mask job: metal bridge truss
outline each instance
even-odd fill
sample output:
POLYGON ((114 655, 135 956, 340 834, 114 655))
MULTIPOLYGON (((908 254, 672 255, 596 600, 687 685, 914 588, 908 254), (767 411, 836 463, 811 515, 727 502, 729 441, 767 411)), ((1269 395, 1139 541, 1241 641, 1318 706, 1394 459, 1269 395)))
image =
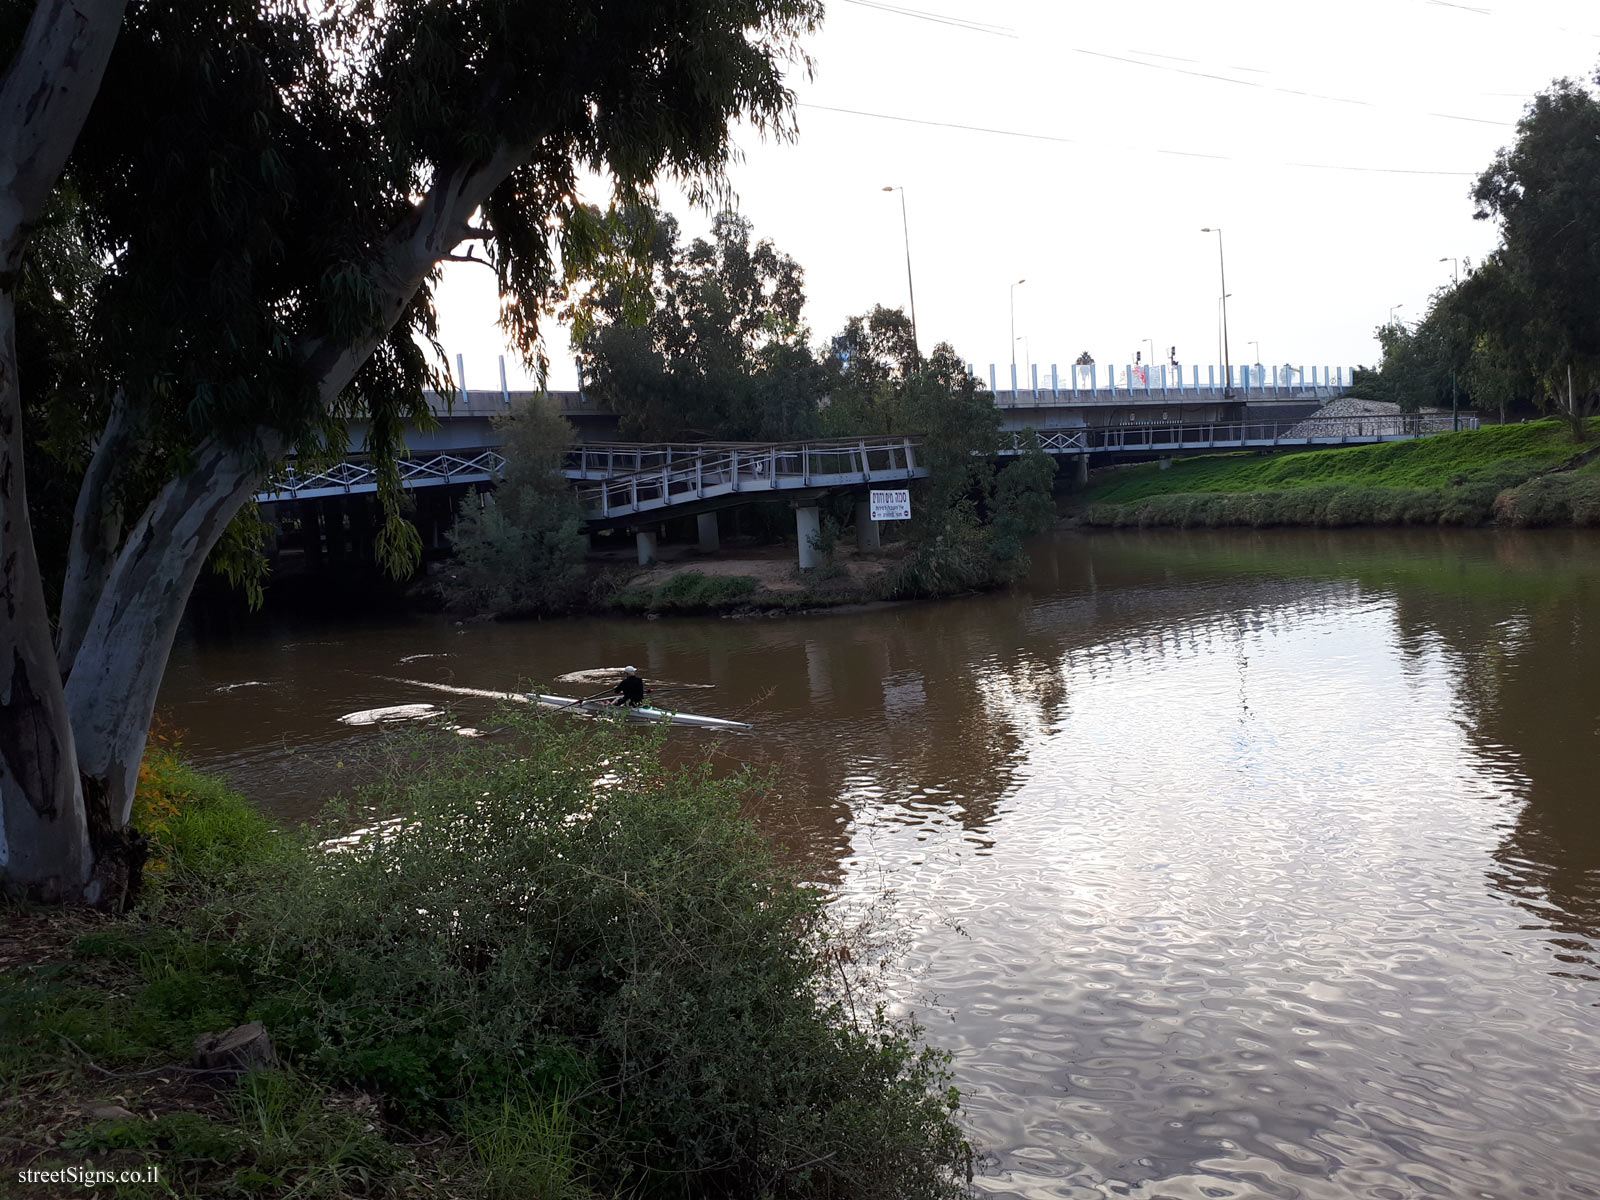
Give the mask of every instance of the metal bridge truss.
MULTIPOLYGON (((275 476, 255 499, 261 503, 375 492, 377 488, 377 472, 370 464, 359 461, 343 461, 324 471, 302 472, 292 459, 281 475, 275 476)), ((457 452, 436 454, 424 459, 403 459, 398 462, 401 486, 408 489, 429 486, 488 482, 505 466, 505 459, 494 449, 474 449, 457 452)))
MULTIPOLYGON (((1316 417, 1284 422, 1249 421, 1135 425, 1099 428, 1075 428, 1037 432, 1040 447, 1050 454, 1144 453, 1162 454, 1206 450, 1260 449, 1357 445, 1408 440, 1449 431, 1456 427, 1451 415, 1402 414, 1398 415, 1316 417)), ((1020 453, 1024 436, 1015 432, 1000 454, 1020 453)), ((1460 429, 1478 428, 1477 417, 1460 417, 1460 429)))
POLYGON ((572 447, 565 472, 570 479, 599 481, 578 486, 575 493, 593 522, 748 493, 754 499, 766 493, 881 483, 898 483, 927 475, 927 468, 917 464, 915 440, 899 437, 788 444, 698 444, 643 446, 636 444, 588 444, 572 447))
MULTIPOLYGON (((765 493, 904 482, 927 475, 927 468, 918 464, 916 439, 898 437, 776 444, 691 443, 687 444, 585 443, 573 446, 562 469, 593 522, 748 493, 753 500, 765 493)), ((1323 447, 1409 440, 1453 429, 1450 415, 1313 417, 1291 422, 1258 421, 1135 425, 1038 431, 1039 446, 1054 456, 1128 453, 1171 454, 1211 450, 1323 447)), ((263 503, 376 491, 376 471, 363 461, 344 461, 324 471, 301 473, 293 461, 256 498, 263 503)), ((443 453, 398 463, 403 488, 490 482, 506 463, 497 450, 486 448, 443 453)), ((1001 455, 1021 454, 1025 442, 1022 433, 1004 434, 1001 455)), ((1477 428, 1477 417, 1461 417, 1461 428, 1477 428)))

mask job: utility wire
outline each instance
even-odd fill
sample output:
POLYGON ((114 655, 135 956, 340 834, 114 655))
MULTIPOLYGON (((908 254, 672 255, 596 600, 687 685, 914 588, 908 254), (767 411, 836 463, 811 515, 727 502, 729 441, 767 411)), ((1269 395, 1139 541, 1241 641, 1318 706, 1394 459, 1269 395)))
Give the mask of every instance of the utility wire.
MULTIPOLYGON (((1098 144, 1070 137, 964 124, 839 107, 800 101, 798 107, 865 118, 1023 139, 1084 146, 1098 144)), ((1271 162, 1266 165, 1329 171, 1443 177, 1476 178, 1479 172, 1434 170, 1299 162, 1271 162)), ((1151 152, 1163 155, 1205 159, 1227 162, 1252 161, 1233 156, 1155 147, 1151 152)))
POLYGON ((893 5, 877 0, 846 0, 846 2, 892 14, 953 26, 975 32, 1014 39, 1019 35, 1009 27, 973 21, 963 18, 947 16, 923 10, 893 5))
MULTIPOLYGON (((1370 108, 1391 107, 1374 101, 1281 86, 1168 64, 1185 62, 1196 68, 1207 65, 1203 61, 1140 51, 1129 52, 1142 57, 1132 57, 1081 47, 1067 47, 1072 53, 1245 87, 1261 89, 1302 98, 1370 108), (1160 58, 1166 62, 1149 62, 1147 58, 1160 58)), ((988 24, 887 3, 882 0, 845 0, 849 3, 890 14, 924 20, 987 34, 1015 39, 1019 35, 1009 27, 988 24)), ((1426 111, 1421 114, 1435 118, 1507 128, 1515 126, 1512 122, 1441 112, 1426 111)), ((1492 10, 1451 3, 1447 0, 1422 0, 1425 4, 1464 9, 1475 13, 1492 16, 1492 10)), ((1264 75, 1273 74, 1269 69, 1229 65, 1216 69, 1264 75)))

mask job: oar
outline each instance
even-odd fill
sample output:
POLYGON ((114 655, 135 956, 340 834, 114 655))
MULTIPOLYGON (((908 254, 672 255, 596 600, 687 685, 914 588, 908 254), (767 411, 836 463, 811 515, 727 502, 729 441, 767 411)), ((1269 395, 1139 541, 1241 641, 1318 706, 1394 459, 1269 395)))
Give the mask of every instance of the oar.
POLYGON ((610 694, 613 689, 608 689, 594 695, 573 700, 569 705, 559 707, 574 706, 602 698, 610 694))

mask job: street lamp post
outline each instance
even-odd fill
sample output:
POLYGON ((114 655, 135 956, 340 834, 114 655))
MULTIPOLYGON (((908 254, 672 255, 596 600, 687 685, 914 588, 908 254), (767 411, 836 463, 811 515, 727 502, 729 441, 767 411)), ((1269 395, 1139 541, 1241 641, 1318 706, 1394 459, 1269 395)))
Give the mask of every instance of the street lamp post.
MULTIPOLYGON (((1226 358, 1226 351, 1224 337, 1224 326, 1223 319, 1225 300, 1229 294, 1219 297, 1218 312, 1219 356, 1226 358)), ((1231 396, 1231 391, 1227 390, 1230 382, 1225 378, 1225 396, 1231 396)))
POLYGON ((902 204, 902 218, 908 282, 908 293, 914 348, 920 357, 920 348, 918 343, 911 258, 909 247, 909 233, 904 188, 900 186, 885 186, 882 190, 886 192, 899 191, 902 204))
POLYGON ((1399 309, 1404 307, 1403 303, 1392 305, 1391 307, 1387 324, 1391 326, 1395 325, 1395 312, 1399 309))
POLYGON ((1453 283, 1459 285, 1459 259, 1451 256, 1441 257, 1440 262, 1448 261, 1452 263, 1453 271, 1453 283))
POLYGON ((1015 288, 1025 283, 1025 278, 1016 281, 1010 285, 1010 298, 1011 346, 1013 397, 1015 402, 1019 391, 1015 348, 1017 339, 1015 332, 1015 288))
POLYGON ((1219 260, 1219 269, 1221 277, 1221 312, 1223 349, 1225 380, 1224 399, 1233 399, 1231 384, 1231 362, 1229 354, 1226 309, 1226 299, 1228 295, 1226 289, 1225 266, 1222 231, 1221 227, 1204 227, 1201 232, 1216 233, 1218 238, 1219 260))

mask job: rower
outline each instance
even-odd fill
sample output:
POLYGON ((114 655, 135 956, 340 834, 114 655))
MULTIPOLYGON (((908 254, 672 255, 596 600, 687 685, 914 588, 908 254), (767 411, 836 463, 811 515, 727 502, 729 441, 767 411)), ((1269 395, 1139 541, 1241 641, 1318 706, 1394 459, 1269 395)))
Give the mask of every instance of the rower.
POLYGON ((618 694, 620 698, 611 704, 632 707, 643 706, 645 696, 648 690, 633 665, 625 666, 623 677, 613 688, 612 692, 618 694))

